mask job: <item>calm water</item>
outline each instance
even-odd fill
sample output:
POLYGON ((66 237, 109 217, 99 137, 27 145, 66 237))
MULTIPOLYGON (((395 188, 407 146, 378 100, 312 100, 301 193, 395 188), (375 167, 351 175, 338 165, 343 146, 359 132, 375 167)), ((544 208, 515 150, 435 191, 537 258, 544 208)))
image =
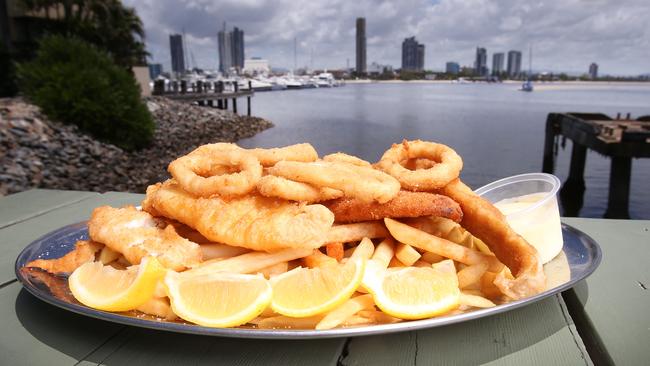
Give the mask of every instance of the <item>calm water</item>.
MULTIPOLYGON (((240 143, 244 146, 272 147, 302 142, 311 142, 321 155, 338 151, 344 151, 375 162, 391 144, 406 139, 420 139, 441 142, 451 146, 464 158, 464 168, 460 177, 474 189, 500 178, 516 174, 541 171, 545 123, 548 112, 600 112, 614 116, 618 113, 632 113, 633 118, 650 113, 650 86, 620 86, 559 89, 541 85, 534 93, 517 92, 518 85, 430 84, 349 84, 343 88, 298 90, 257 93, 253 99, 253 114, 270 120, 277 126, 240 143)), ((585 172, 586 190, 581 217, 602 217, 607 201, 610 160, 589 150, 585 172)), ((633 161, 630 203, 630 216, 639 219, 650 219, 650 159, 637 159, 633 161)), ((572 141, 567 140, 565 149, 559 152, 555 173, 564 182, 568 173, 572 141)))

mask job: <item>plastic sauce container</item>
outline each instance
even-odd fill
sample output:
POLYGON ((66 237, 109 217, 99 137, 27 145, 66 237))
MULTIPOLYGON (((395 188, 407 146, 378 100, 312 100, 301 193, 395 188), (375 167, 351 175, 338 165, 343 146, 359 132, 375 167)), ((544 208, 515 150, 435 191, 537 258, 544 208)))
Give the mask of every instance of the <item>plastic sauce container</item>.
POLYGON ((554 175, 543 173, 530 173, 513 176, 499 180, 479 188, 475 192, 495 205, 506 217, 507 221, 513 229, 537 249, 541 262, 546 263, 553 259, 562 250, 563 241, 559 210, 557 200, 557 193, 560 187, 560 180, 554 175))

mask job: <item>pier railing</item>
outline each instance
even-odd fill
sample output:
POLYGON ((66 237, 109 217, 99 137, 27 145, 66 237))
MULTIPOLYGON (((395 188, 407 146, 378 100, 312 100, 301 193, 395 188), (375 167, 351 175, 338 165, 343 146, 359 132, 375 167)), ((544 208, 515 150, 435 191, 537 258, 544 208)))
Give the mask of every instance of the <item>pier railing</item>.
POLYGON ((254 94, 251 81, 248 81, 248 89, 241 90, 237 81, 201 81, 191 82, 184 80, 174 80, 166 83, 165 80, 155 80, 152 95, 157 96, 163 96, 172 99, 192 103, 196 102, 198 105, 203 106, 215 107, 223 110, 227 110, 229 106, 229 100, 232 100, 232 111, 237 115, 237 99, 246 97, 247 101, 247 115, 251 116, 251 98, 254 94))

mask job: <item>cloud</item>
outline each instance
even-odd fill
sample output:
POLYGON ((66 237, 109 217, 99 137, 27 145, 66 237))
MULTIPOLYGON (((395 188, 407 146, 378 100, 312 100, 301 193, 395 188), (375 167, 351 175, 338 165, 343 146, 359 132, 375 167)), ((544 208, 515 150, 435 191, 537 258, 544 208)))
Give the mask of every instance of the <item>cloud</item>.
POLYGON ((534 51, 534 70, 585 72, 591 62, 599 62, 601 73, 620 74, 637 74, 650 72, 647 61, 650 57, 650 2, 643 0, 549 0, 524 2, 515 0, 405 0, 401 1, 335 0, 325 2, 306 0, 124 0, 125 5, 135 7, 145 25, 147 46, 154 61, 163 63, 169 69, 169 34, 185 32, 189 49, 199 67, 216 68, 218 61, 216 35, 226 21, 229 28, 236 26, 245 31, 246 55, 267 58, 273 66, 293 67, 294 38, 297 40, 298 66, 309 65, 313 53, 313 66, 317 68, 340 68, 355 62, 355 17, 366 17, 368 43, 367 60, 400 66, 402 39, 413 35, 426 46, 425 68, 441 71, 448 60, 457 61, 464 65, 472 65, 476 46, 486 47, 489 54, 516 49, 526 51, 531 44, 534 51))

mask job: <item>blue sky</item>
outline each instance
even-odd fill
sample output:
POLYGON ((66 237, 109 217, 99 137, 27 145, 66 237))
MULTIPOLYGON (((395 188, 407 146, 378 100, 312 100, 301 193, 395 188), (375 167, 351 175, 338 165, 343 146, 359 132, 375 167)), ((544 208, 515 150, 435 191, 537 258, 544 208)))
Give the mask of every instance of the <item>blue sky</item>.
POLYGON ((586 72, 591 61, 599 64, 601 74, 634 75, 650 72, 650 0, 544 0, 540 1, 492 0, 442 0, 435 2, 424 0, 383 1, 355 0, 312 1, 306 0, 124 0, 125 5, 135 7, 145 25, 147 46, 155 62, 161 62, 167 71, 170 63, 168 34, 185 32, 189 47, 199 67, 216 68, 218 61, 216 35, 226 21, 229 28, 237 26, 245 31, 246 57, 260 57, 268 59, 272 66, 293 68, 294 37, 298 44, 298 66, 310 66, 312 52, 314 68, 341 68, 355 63, 354 54, 355 17, 366 17, 368 46, 367 61, 400 66, 402 39, 413 36, 426 45, 425 69, 442 70, 446 61, 456 61, 463 65, 472 65, 476 46, 487 47, 490 68, 492 53, 517 49, 525 52, 524 62, 527 66, 527 48, 532 43, 534 53, 533 66, 535 70, 586 72))

